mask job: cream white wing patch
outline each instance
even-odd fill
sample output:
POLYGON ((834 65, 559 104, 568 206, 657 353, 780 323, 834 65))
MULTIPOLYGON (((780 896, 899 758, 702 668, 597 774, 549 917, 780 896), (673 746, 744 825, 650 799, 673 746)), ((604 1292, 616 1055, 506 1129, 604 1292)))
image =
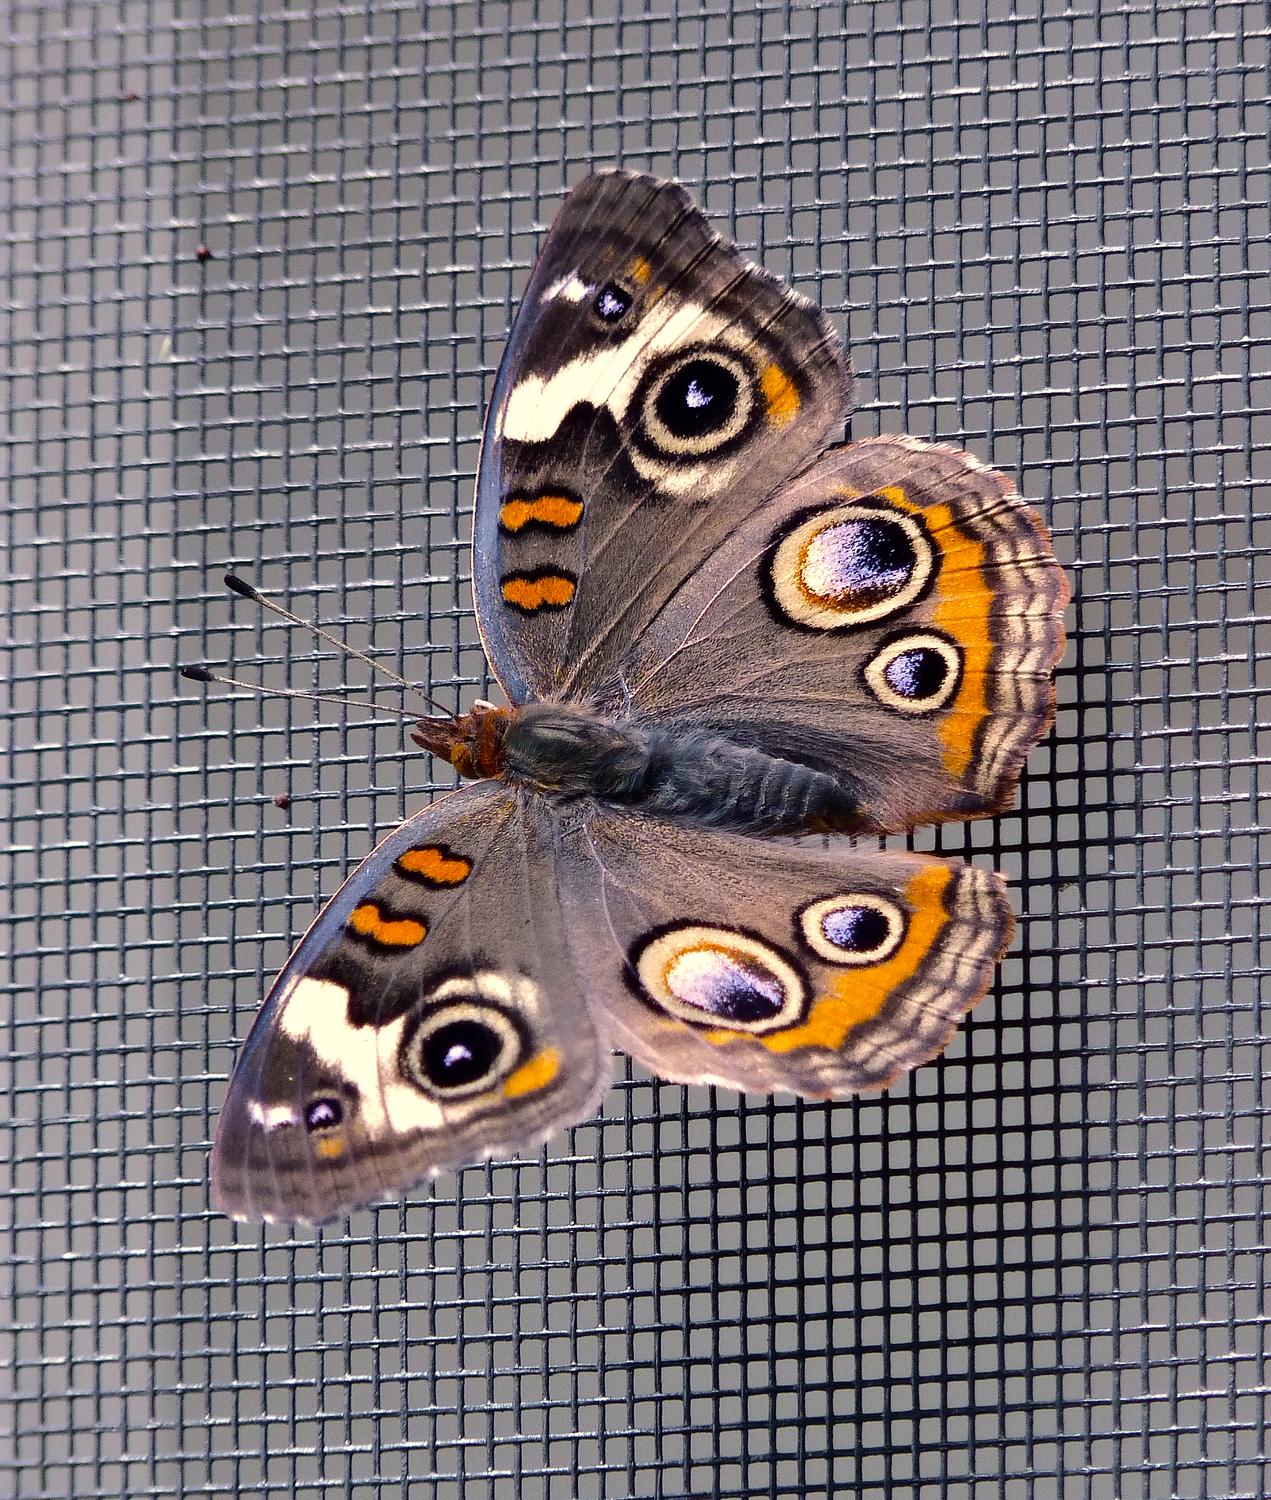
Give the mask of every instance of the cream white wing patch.
POLYGON ((295 1042, 307 1044, 321 1067, 356 1091, 361 1122, 372 1136, 437 1128, 446 1121, 443 1108, 402 1077, 398 1056, 407 1019, 404 1015, 384 1026, 352 1026, 348 1019, 349 990, 331 981, 299 977, 280 998, 279 1029, 295 1042))
MULTIPOLYGON (((539 987, 525 975, 486 971, 448 978, 422 994, 418 1006, 383 1025, 352 1026, 348 1018, 349 991, 333 981, 300 976, 280 998, 279 1028, 289 1039, 306 1047, 323 1076, 343 1083, 355 1099, 360 1123, 375 1138, 455 1125, 456 1117, 489 1096, 512 1098, 547 1086, 561 1065, 558 1049, 547 1047, 534 1052, 531 1041, 543 1005, 539 987)), ((300 1123, 295 1110, 253 1099, 247 1106, 253 1120, 267 1130, 300 1123)), ((325 1086, 321 1097, 307 1104, 304 1122, 311 1131, 340 1124, 327 1116, 344 1109, 325 1086)))
MULTIPOLYGON (((787 425, 799 411, 800 399, 793 377, 772 360, 757 367, 753 339, 733 318, 667 294, 624 336, 576 357, 548 375, 526 374, 514 385, 495 420, 498 436, 514 442, 543 443, 554 437, 574 409, 584 403, 607 411, 629 439, 629 457, 638 473, 672 493, 722 487, 739 471, 745 438, 760 418, 777 430, 787 425)), ((630 307, 629 295, 616 285, 595 293, 594 315, 600 323, 612 321, 616 333, 630 307)), ((546 296, 581 301, 595 290, 573 275, 550 284, 546 296)))

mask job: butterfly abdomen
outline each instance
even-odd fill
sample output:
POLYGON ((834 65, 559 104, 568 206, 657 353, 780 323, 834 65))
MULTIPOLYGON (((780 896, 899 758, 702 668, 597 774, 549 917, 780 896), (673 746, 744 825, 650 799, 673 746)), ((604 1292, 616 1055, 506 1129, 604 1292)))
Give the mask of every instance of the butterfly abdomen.
POLYGON ((502 747, 504 775, 549 796, 588 797, 681 822, 765 834, 852 829, 860 825, 860 809, 835 778, 804 765, 776 757, 695 726, 645 726, 555 705, 531 704, 518 710, 507 725, 502 747))

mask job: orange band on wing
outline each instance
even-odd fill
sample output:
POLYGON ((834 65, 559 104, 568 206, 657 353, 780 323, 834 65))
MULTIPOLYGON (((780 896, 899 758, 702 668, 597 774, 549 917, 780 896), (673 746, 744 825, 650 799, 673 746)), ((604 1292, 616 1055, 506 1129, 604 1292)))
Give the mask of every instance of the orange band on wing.
POLYGON ((941 713, 937 725, 945 769, 962 780, 973 760, 977 736, 988 715, 987 684, 993 650, 989 629, 994 596, 984 574, 985 545, 959 529, 950 506, 940 503, 923 507, 908 501, 900 487, 885 487, 876 492, 903 510, 920 516, 935 538, 940 558, 940 572, 935 584, 932 623, 957 643, 963 652, 961 679, 956 693, 941 713))
POLYGON ((574 597, 577 582, 567 574, 544 570, 529 574, 507 574, 501 581, 501 592, 505 602, 523 611, 532 613, 544 608, 557 609, 567 607, 574 597))
POLYGON ((772 362, 763 368, 760 378, 760 386, 765 400, 768 419, 776 426, 784 426, 794 418, 800 408, 800 399, 794 383, 778 365, 772 362))
POLYGON ((348 926, 357 934, 384 946, 397 948, 414 947, 426 937, 426 927, 421 923, 410 918, 394 919, 383 919, 379 907, 373 903, 366 903, 355 908, 349 920, 348 926))
POLYGON ((542 495, 535 499, 511 498, 501 506, 499 520, 504 530, 517 534, 529 525, 537 525, 556 530, 566 530, 576 525, 584 512, 582 502, 565 495, 542 495))
POLYGON ((560 1053, 554 1048, 547 1048, 530 1059, 510 1074, 503 1083, 503 1094, 509 1099, 540 1090, 552 1082, 559 1072, 561 1060, 560 1053))
POLYGON ((471 864, 467 859, 453 854, 443 846, 421 846, 406 851, 398 858, 397 865, 402 873, 418 877, 432 885, 445 887, 461 884, 471 872, 471 864))
MULTIPOLYGON (((827 992, 814 998, 804 1024, 753 1039, 775 1054, 808 1047, 839 1051, 850 1029, 875 1018, 893 993, 916 974, 950 920, 943 901, 954 871, 935 863, 916 874, 905 887, 904 898, 912 910, 904 940, 891 958, 873 967, 856 967, 835 975, 827 992)), ((718 1043, 737 1040, 745 1034, 729 1030, 708 1031, 708 1040, 718 1043)))

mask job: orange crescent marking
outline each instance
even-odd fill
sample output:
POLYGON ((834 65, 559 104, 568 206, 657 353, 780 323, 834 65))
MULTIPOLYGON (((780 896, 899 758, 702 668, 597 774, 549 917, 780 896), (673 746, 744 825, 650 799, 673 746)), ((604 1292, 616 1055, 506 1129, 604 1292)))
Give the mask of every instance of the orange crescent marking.
POLYGON ((516 533, 532 522, 563 530, 574 526, 582 516, 583 504, 566 496, 546 495, 530 501, 522 498, 509 499, 500 509, 500 523, 506 530, 516 533))
POLYGON ((782 369, 774 363, 768 363, 761 372, 760 385, 766 404, 768 419, 776 426, 784 426, 792 420, 799 410, 800 400, 795 385, 782 369))
POLYGON ((575 594, 575 582, 564 575, 548 574, 540 578, 508 577, 502 584, 502 595, 505 601, 528 611, 535 611, 545 606, 562 607, 570 603, 575 594))
POLYGON ((908 501, 899 487, 881 488, 876 492, 912 514, 920 515, 932 534, 950 532, 959 540, 951 545, 936 543, 943 566, 936 584, 932 624, 955 640, 963 651, 962 675, 958 690, 937 721, 937 733, 943 748, 942 757, 947 770, 961 780, 971 765, 977 732, 988 714, 987 681, 993 650, 988 628, 995 596, 984 575, 985 545, 961 531, 950 507, 941 503, 923 507, 908 501), (940 586, 955 571, 958 575, 956 591, 940 586))
POLYGON ((503 1085, 504 1096, 510 1099, 540 1090, 552 1082, 559 1072, 561 1063, 561 1055, 556 1048, 547 1048, 533 1057, 509 1075, 503 1085))
POLYGON ((391 947, 413 947, 422 941, 427 933, 423 924, 411 919, 385 920, 381 919, 379 908, 372 902, 356 907, 349 920, 349 926, 361 936, 367 937, 380 944, 391 947))
POLYGON ((443 849, 433 846, 426 846, 408 850, 400 856, 398 863, 404 871, 421 876, 430 881, 440 885, 456 885, 461 883, 470 875, 471 865, 469 861, 460 857, 449 857, 443 849))
MULTIPOLYGON (((903 894, 912 911, 905 939, 892 957, 872 968, 858 967, 834 976, 827 993, 815 997, 804 1024, 766 1036, 752 1037, 773 1053, 784 1053, 798 1048, 815 1047, 838 1051, 850 1029, 877 1016, 892 993, 915 974, 949 921, 942 899, 954 872, 945 866, 934 865, 920 871, 908 883, 903 894)), ((738 1040, 746 1034, 727 1030, 706 1032, 708 1040, 718 1043, 738 1040)))

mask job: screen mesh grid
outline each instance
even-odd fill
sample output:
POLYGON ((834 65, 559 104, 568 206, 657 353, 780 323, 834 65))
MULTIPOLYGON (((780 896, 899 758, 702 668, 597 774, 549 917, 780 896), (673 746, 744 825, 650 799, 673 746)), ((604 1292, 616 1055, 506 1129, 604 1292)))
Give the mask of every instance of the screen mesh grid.
POLYGON ((7 491, 0 576, 3 785, 5 1193, 4 1489, 26 1499, 221 1494, 483 1497, 916 1497, 1260 1500, 1269 1493, 1267 1265, 1266 762, 1267 464, 1271 403, 1267 11, 1255 2, 946 6, 650 0, 624 17, 585 4, 8 0, 0 95, 1 337, 7 491), (1014 811, 918 840, 1005 870, 1021 922, 997 985, 943 1057, 883 1095, 826 1105, 667 1086, 624 1064, 600 1114, 523 1159, 486 1163, 318 1233, 237 1228, 209 1210, 207 1150, 224 1081, 266 983, 343 872, 437 784, 438 769, 369 713, 203 693, 175 679, 175 663, 205 660, 304 688, 346 680, 333 655, 224 594, 220 574, 237 569, 457 704, 489 688, 470 607, 470 501, 484 401, 539 238, 568 184, 608 163, 679 176, 725 232, 831 312, 863 377, 855 435, 887 430, 960 440, 1016 477, 1048 517, 1075 589, 1055 733, 1035 751, 1014 811))

